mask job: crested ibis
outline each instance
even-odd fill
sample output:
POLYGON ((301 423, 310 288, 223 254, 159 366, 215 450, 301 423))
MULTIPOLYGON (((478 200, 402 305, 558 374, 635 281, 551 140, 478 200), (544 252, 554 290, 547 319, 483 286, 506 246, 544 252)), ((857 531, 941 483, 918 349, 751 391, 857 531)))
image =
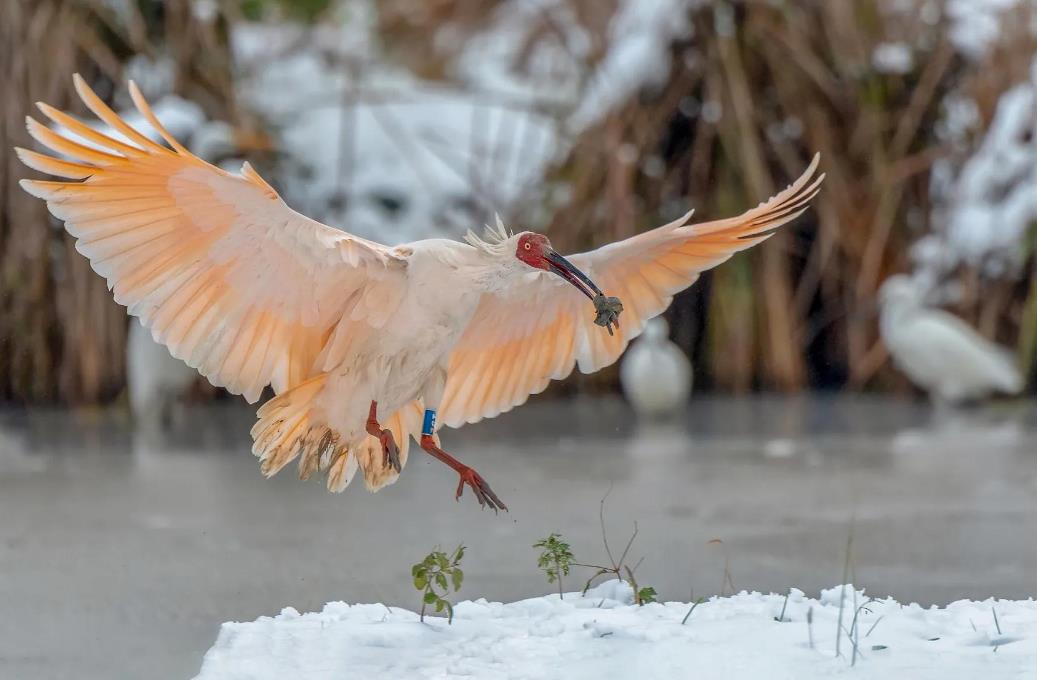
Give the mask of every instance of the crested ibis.
POLYGON ((226 172, 194 156, 162 126, 132 81, 128 87, 136 108, 170 146, 160 145, 124 122, 76 75, 75 88, 88 108, 119 135, 106 135, 45 104, 38 105, 44 116, 90 143, 71 140, 29 117, 28 133, 61 158, 17 148, 26 166, 68 181, 21 180, 22 188, 45 201, 115 296, 168 350, 214 383, 255 403, 268 384, 276 395, 259 408, 251 448, 269 477, 297 458, 301 478, 325 471, 329 490, 345 489, 359 468, 370 491, 395 482, 407 460, 410 438, 460 475, 455 498, 469 485, 481 505, 507 509, 482 476, 441 449, 438 431, 442 425, 457 427, 506 412, 578 367, 586 374, 613 363, 649 320, 666 310, 674 294, 690 286, 701 272, 762 241, 805 210, 821 184, 817 156, 800 178, 776 196, 738 217, 691 225, 691 212, 666 225, 589 252, 562 257, 544 235, 530 232, 510 233, 499 223, 482 237, 469 232, 464 241, 430 239, 389 247, 326 226, 293 211, 247 162, 238 174, 226 172))

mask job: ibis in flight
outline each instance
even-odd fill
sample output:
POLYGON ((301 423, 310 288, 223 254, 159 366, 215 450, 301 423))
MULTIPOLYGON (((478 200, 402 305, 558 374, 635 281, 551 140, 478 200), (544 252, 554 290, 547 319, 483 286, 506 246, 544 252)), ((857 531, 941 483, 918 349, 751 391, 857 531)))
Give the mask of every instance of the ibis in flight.
POLYGON ((72 135, 61 134, 29 117, 30 136, 58 156, 16 149, 26 166, 67 181, 21 180, 22 188, 46 202, 115 296, 174 355, 215 383, 255 404, 268 384, 276 395, 259 408, 251 447, 267 477, 297 459, 300 478, 324 470, 329 490, 343 490, 359 468, 370 491, 394 482, 406 463, 410 439, 459 474, 456 497, 469 485, 481 505, 507 509, 482 476, 440 448, 439 427, 457 427, 506 412, 577 368, 588 374, 613 363, 649 320, 665 310, 676 293, 690 286, 701 272, 762 241, 806 209, 822 181, 816 157, 800 178, 776 196, 738 217, 691 225, 689 212, 674 222, 589 252, 562 257, 544 235, 527 231, 511 234, 499 223, 480 237, 470 231, 464 241, 430 239, 389 247, 327 226, 293 211, 247 162, 236 175, 195 157, 162 126, 132 81, 128 87, 135 106, 168 146, 160 145, 123 121, 76 75, 75 87, 86 106, 118 135, 105 134, 46 104, 38 104, 43 115, 72 135))

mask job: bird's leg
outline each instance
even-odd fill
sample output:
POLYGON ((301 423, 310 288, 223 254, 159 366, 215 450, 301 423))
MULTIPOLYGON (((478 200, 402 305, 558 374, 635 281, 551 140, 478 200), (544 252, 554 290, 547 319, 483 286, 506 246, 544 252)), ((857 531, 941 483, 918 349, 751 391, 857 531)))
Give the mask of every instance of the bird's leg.
POLYGON ((460 499, 465 484, 469 485, 473 490, 481 506, 488 506, 495 511, 502 510, 507 511, 507 507, 493 491, 485 480, 472 468, 465 465, 439 447, 434 440, 435 411, 430 409, 425 411, 425 417, 420 444, 421 448, 435 458, 449 466, 459 474, 460 478, 457 488, 455 498, 460 499))
POLYGON ((401 465, 398 447, 390 430, 381 427, 377 419, 377 401, 372 401, 370 406, 369 415, 366 424, 366 430, 368 434, 378 439, 381 443, 383 455, 383 465, 387 467, 392 466, 398 474, 401 472, 401 465))

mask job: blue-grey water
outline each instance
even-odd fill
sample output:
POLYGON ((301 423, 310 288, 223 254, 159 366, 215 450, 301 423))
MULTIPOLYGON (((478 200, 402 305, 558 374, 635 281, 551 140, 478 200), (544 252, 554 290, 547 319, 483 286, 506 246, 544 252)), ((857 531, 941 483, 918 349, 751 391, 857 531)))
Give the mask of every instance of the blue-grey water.
MULTIPOLYGON (((470 496, 454 503, 455 474, 416 450, 400 482, 372 496, 358 480, 342 495, 330 495, 318 481, 299 482, 290 471, 266 481, 248 450, 252 410, 232 403, 184 411, 168 432, 136 432, 121 412, 0 411, 0 678, 191 678, 224 620, 250 620, 289 605, 306 612, 330 600, 379 601, 416 608, 418 602, 409 580, 409 567, 435 546, 468 545, 462 598, 515 599, 548 591, 530 544, 554 530, 566 536, 580 561, 603 562, 598 502, 611 489, 605 509, 611 545, 618 554, 637 521, 639 533, 629 555, 641 582, 653 585, 664 599, 686 599, 720 592, 726 561, 734 587, 782 592, 793 585, 809 592, 840 582, 852 533, 851 577, 871 593, 929 604, 967 597, 1029 597, 1037 592, 1037 403, 1005 403, 966 413, 935 413, 924 403, 886 398, 818 396, 797 398, 696 398, 677 424, 640 426, 620 400, 540 401, 494 420, 443 434, 444 446, 480 471, 512 510, 499 516, 481 510, 470 496)), ((567 588, 579 588, 582 571, 566 581, 567 588)))

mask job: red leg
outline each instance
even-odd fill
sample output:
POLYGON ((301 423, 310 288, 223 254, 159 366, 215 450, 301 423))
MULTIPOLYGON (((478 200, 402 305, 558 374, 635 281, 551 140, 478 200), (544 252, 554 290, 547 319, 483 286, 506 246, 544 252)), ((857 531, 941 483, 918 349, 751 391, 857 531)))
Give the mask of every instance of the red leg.
POLYGON ((503 510, 507 511, 507 507, 492 490, 486 482, 474 469, 463 464, 437 446, 432 436, 423 434, 420 441, 421 448, 437 459, 454 469, 460 476, 455 499, 460 499, 465 484, 469 485, 473 490, 481 506, 489 505, 494 511, 503 510))
POLYGON ((395 469, 397 473, 401 472, 401 465, 398 448, 391 431, 380 426, 377 419, 377 402, 372 400, 366 427, 366 431, 372 436, 378 438, 382 446, 383 456, 383 465, 387 467, 391 465, 395 469))

